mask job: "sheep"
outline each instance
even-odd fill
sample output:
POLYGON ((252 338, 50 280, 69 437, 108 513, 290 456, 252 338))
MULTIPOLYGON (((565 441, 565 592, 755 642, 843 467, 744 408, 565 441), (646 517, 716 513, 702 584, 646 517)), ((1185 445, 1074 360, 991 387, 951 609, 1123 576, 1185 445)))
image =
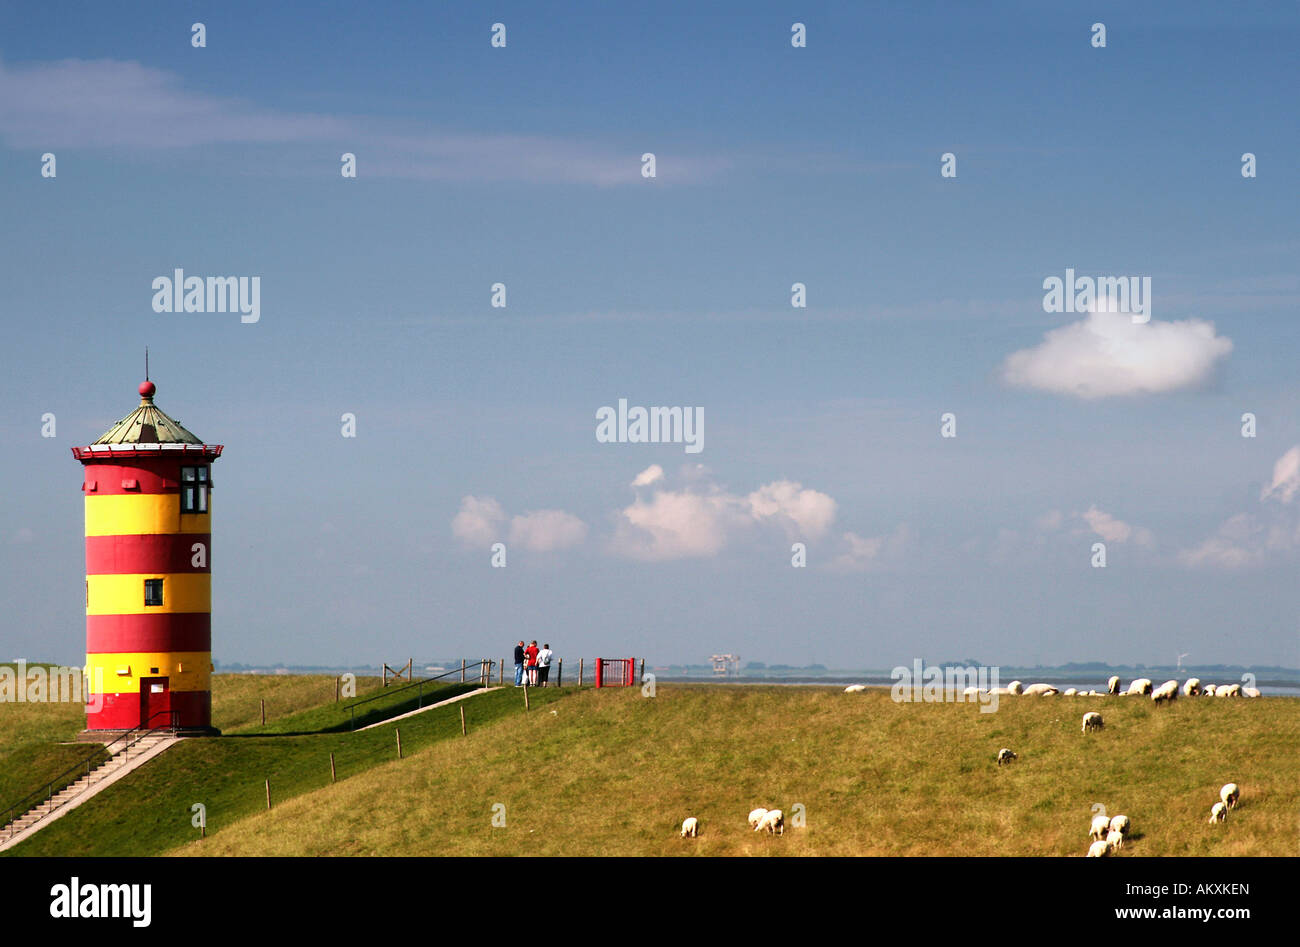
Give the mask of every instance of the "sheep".
POLYGON ((1022 686, 1022 682, 1018 680, 1013 680, 1008 686, 1007 690, 1009 694, 1018 696, 1022 694, 1023 687, 1022 686))
POLYGON ((1234 684, 1230 685, 1224 685, 1217 688, 1214 694, 1218 697, 1240 697, 1242 688, 1241 684, 1234 684))
POLYGON ((1024 689, 1021 693, 1025 696, 1051 696, 1059 693, 1058 689, 1049 684, 1041 683, 1035 683, 1024 689))
POLYGON ((1158 704, 1164 701, 1171 701, 1177 698, 1179 691, 1179 686, 1177 680, 1169 680, 1152 691, 1151 697, 1154 703, 1158 704))
POLYGON ((1153 684, 1151 680, 1146 678, 1138 678, 1131 682, 1127 691, 1128 695, 1150 695, 1153 689, 1153 684))
POLYGON ((1240 794, 1238 785, 1230 782, 1224 785, 1219 792, 1220 799, 1227 808, 1236 808, 1237 802, 1240 794))
POLYGON ((698 837, 699 831, 699 826, 698 819, 694 817, 689 817, 683 821, 681 829, 681 838, 694 837, 698 837))
POLYGON ((1063 693, 1064 696, 1075 696, 1080 693, 1076 688, 1071 687, 1066 689, 1063 693))
POLYGON ((844 690, 845 693, 857 693, 865 691, 867 685, 859 684, 848 685, 844 690))
POLYGON ((1188 697, 1199 696, 1201 692, 1201 682, 1199 678, 1192 677, 1187 679, 1183 686, 1183 694, 1188 697))
POLYGON ((1242 687, 1240 692, 1241 696, 1248 698, 1257 698, 1261 696, 1261 693, 1259 689, 1252 687, 1242 687))
POLYGON ((1013 694, 1009 687, 996 687, 989 690, 988 693, 993 696, 1009 696, 1013 694))
POLYGON ((1111 818, 1110 823, 1110 831, 1119 833, 1126 836, 1130 831, 1131 821, 1127 815, 1119 814, 1111 818))
POLYGON ((1086 857, 1106 857, 1110 855, 1111 851, 1111 846, 1104 840, 1093 841, 1090 846, 1086 857))
POLYGON ((1090 838, 1095 839, 1103 839, 1110 830, 1110 818, 1104 814, 1100 814, 1093 817, 1091 824, 1090 834, 1090 838))
POLYGON ((768 811, 764 816, 759 825, 755 827, 755 831, 760 831, 765 829, 769 834, 783 834, 784 823, 782 810, 776 809, 768 811))
POLYGON ((982 692, 977 686, 969 686, 963 689, 962 694, 963 699, 968 701, 977 699, 982 692))
POLYGON ((1117 850, 1123 847, 1124 839, 1123 833, 1113 829, 1107 833, 1105 841, 1109 848, 1113 850, 1117 850))
POLYGON ((748 820, 750 827, 756 829, 769 812, 766 808, 759 807, 754 809, 749 813, 748 820))
POLYGON ((1000 766, 1009 763, 1018 758, 1017 754, 1008 748, 1003 747, 999 752, 997 756, 997 764, 1000 766))
POLYGON ((1202 692, 1202 696, 1215 696, 1216 690, 1216 685, 1213 684, 1203 685, 1202 692))
POLYGON ((1221 823, 1226 821, 1227 809, 1226 805, 1222 802, 1217 802, 1212 808, 1209 820, 1209 824, 1221 823))
POLYGON ((1118 695, 1120 692, 1120 678, 1117 676, 1111 676, 1107 682, 1107 693, 1111 695, 1118 695))
POLYGON ((1096 712, 1087 712, 1082 719, 1082 731, 1086 732, 1089 730, 1100 730, 1104 728, 1104 722, 1102 716, 1096 712))

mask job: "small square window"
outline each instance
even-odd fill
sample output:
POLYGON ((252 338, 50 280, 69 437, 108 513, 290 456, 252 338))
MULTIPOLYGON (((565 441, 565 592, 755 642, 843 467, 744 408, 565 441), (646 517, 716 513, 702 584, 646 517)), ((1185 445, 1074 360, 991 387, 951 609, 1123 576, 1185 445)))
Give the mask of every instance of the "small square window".
POLYGON ((181 467, 181 512, 187 514, 204 513, 208 512, 208 491, 211 487, 209 476, 209 469, 206 465, 198 467, 181 467))
POLYGON ((163 579, 144 579, 145 593, 145 606, 163 606, 163 579))

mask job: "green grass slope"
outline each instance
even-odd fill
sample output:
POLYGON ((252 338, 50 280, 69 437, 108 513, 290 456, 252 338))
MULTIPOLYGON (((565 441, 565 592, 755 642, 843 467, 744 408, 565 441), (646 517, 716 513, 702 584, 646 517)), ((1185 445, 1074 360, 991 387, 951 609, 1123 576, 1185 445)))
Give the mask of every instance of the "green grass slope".
MULTIPOLYGON (((396 757, 395 729, 400 727, 404 754, 411 755, 442 741, 461 740, 458 704, 454 704, 364 732, 280 736, 240 735, 185 740, 108 788, 4 855, 128 856, 158 854, 198 836, 191 824, 191 806, 197 802, 206 806, 209 841, 241 820, 265 809, 265 781, 271 779, 273 806, 330 784, 330 753, 334 752, 338 779, 343 782, 396 757)), ((509 688, 473 697, 464 703, 470 726, 476 730, 498 719, 524 716, 521 693, 509 688)), ((558 692, 533 692, 533 713, 538 713, 558 692)), ((290 722, 318 712, 309 710, 279 718, 290 722)), ((332 713, 332 682, 329 693, 332 713)))
MULTIPOLYGON (((317 785, 268 812, 233 806, 223 814, 219 833, 176 847, 176 855, 671 855, 1083 855, 1095 803, 1131 817, 1134 831, 1121 856, 1299 854, 1300 700, 1182 700, 1160 708, 1140 698, 1006 698, 996 713, 983 714, 972 704, 895 704, 880 689, 856 696, 822 688, 661 685, 654 699, 632 690, 537 692, 532 712, 514 711, 462 738, 428 741, 407 759, 384 762, 334 785, 317 785), (785 837, 761 837, 748 830, 745 815, 756 805, 778 806, 788 813, 785 837), (1209 810, 1226 780, 1242 786, 1242 801, 1224 826, 1207 825, 1209 810), (1081 716, 1093 708, 1103 713, 1107 727, 1101 733, 1081 733, 1081 716), (690 814, 701 819, 700 839, 679 839, 680 820, 690 814), (1020 760, 1000 769, 993 761, 1000 746, 1013 747, 1020 760), (805 807, 806 828, 791 826, 795 803, 805 807), (496 804, 505 805, 506 827, 491 825, 496 804)), ((96 828, 68 825, 65 840, 86 840, 114 817, 138 818, 139 808, 108 800, 96 828)), ((509 690, 469 701, 475 713, 490 699, 517 702, 518 692, 509 690)), ((243 774, 240 793, 260 790, 260 771, 243 774)), ((173 809, 202 796, 188 786, 168 803, 173 809)), ((59 851, 52 837, 42 853, 59 851)))

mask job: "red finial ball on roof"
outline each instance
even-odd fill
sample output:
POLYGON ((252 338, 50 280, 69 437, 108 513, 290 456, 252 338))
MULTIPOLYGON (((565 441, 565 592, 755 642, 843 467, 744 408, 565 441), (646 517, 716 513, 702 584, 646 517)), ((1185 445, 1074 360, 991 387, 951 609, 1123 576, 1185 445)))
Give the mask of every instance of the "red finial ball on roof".
POLYGON ((147 398, 152 398, 156 390, 156 386, 150 381, 146 380, 145 382, 141 383, 138 389, 140 396, 147 398))

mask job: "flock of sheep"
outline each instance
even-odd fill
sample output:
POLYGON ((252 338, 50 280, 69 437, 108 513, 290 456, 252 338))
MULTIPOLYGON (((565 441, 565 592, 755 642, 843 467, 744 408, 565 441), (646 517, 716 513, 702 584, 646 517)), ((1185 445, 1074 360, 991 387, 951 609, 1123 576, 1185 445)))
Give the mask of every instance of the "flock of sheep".
MULTIPOLYGON (((1170 680, 1157 687, 1147 677, 1133 680, 1127 689, 1121 690, 1119 676, 1111 676, 1108 681, 1105 694, 1096 690, 1084 690, 1072 687, 1061 690, 1051 684, 1037 683, 1025 686, 1017 679, 1005 687, 986 689, 970 686, 961 691, 964 699, 973 699, 985 694, 1001 696, 1054 696, 1060 694, 1064 696, 1135 696, 1150 695, 1156 703, 1176 699, 1180 692, 1187 697, 1205 696, 1257 698, 1262 694, 1257 688, 1240 684, 1203 685, 1199 678, 1190 678, 1180 687, 1177 680, 1170 680)), ((846 694, 865 691, 866 685, 854 684, 845 688, 846 694)))
MULTIPOLYGON (((1113 676, 1108 679, 1106 694, 1114 696, 1150 696, 1156 704, 1176 699, 1180 692, 1185 696, 1260 697, 1258 689, 1237 684, 1225 685, 1203 685, 1199 678, 1190 678, 1180 687, 1177 680, 1170 680, 1156 688, 1148 678, 1134 679, 1126 690, 1121 690, 1119 676, 1113 676)), ((1086 857, 1105 857, 1122 848, 1132 823, 1127 815, 1106 816, 1102 814, 1093 817, 1090 834, 1091 842, 1086 857)), ((986 691, 973 687, 965 688, 963 697, 971 698, 983 693, 1013 696, 1106 696, 1095 690, 1084 691, 1072 687, 1061 691, 1053 685, 1037 683, 1025 687, 1017 679, 1004 688, 998 687, 986 691)), ((784 818, 782 810, 759 807, 749 813, 748 821, 752 830, 784 835, 784 818)), ((1220 791, 1220 800, 1211 810, 1210 825, 1226 821, 1227 810, 1236 807, 1240 792, 1236 783, 1227 783, 1220 791)), ((1100 713, 1091 710, 1082 716, 1082 732, 1104 730, 1104 721, 1100 713)), ((700 825, 697 817, 687 817, 681 825, 681 838, 698 838, 700 825)), ((1002 747, 996 757, 997 766, 1007 765, 1019 757, 1010 748, 1002 747)), ((845 688, 846 694, 866 691, 866 685, 854 684, 845 688)))
MULTIPOLYGON (((748 821, 751 828, 755 831, 765 831, 769 834, 783 835, 784 829, 784 816, 782 810, 759 807, 749 813, 748 821)), ((681 833, 681 838, 698 837, 700 828, 699 821, 696 817, 689 817, 682 822, 681 833)))
MULTIPOLYGON (((965 699, 975 698, 984 693, 1012 696, 1150 696, 1155 704, 1173 701, 1181 693, 1187 697, 1207 696, 1256 698, 1261 695, 1259 689, 1239 684, 1204 685, 1199 678, 1189 678, 1180 686, 1178 680, 1169 680, 1157 687, 1147 677, 1133 680, 1127 689, 1122 690, 1119 676, 1110 676, 1105 695, 1095 690, 1086 691, 1071 687, 1062 691, 1050 684, 1036 683, 1026 687, 1019 681, 1012 681, 1006 688, 996 687, 986 691, 975 687, 968 687, 961 693, 965 699)), ((1105 857, 1122 848, 1132 822, 1127 815, 1096 815, 1092 821, 1090 836, 1093 840, 1086 857, 1105 857)), ((1227 783, 1220 791, 1220 800, 1211 810, 1210 825, 1226 821, 1227 811, 1236 806, 1241 791, 1235 783, 1227 783)), ((1084 733, 1105 729, 1101 713, 1091 711, 1083 715, 1081 728, 1084 733)), ((1019 757, 1010 748, 1002 747, 996 757, 997 766, 1007 765, 1019 757)), ((857 693, 866 690, 864 685, 856 684, 845 688, 845 693, 857 693)))

